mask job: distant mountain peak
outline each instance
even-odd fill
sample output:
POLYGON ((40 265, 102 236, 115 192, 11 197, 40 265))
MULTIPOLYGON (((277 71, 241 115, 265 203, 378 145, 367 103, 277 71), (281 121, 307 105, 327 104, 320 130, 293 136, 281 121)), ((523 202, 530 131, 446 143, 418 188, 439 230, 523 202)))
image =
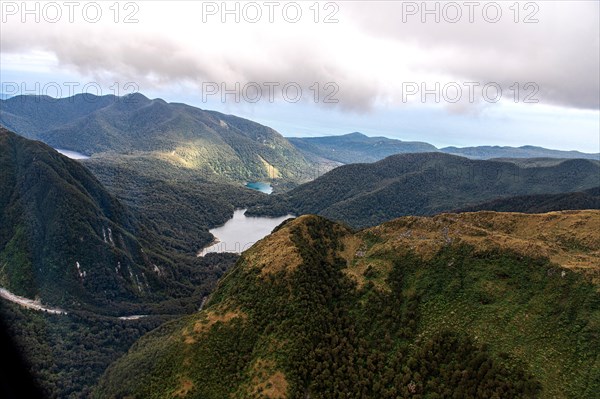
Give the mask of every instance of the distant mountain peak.
POLYGON ((127 101, 138 101, 142 102, 159 101, 165 102, 164 100, 160 99, 151 100, 147 97, 141 93, 137 92, 133 93, 131 93, 124 96, 122 98, 127 101))
POLYGON ((341 137, 353 137, 368 138, 368 136, 362 133, 358 132, 352 132, 344 135, 339 136, 341 137))

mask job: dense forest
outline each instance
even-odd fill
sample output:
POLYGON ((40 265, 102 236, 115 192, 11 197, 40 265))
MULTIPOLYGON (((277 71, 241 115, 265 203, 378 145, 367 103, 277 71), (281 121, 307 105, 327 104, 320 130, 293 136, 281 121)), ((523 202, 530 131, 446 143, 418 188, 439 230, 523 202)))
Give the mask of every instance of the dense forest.
POLYGON ((74 312, 67 315, 54 315, 43 312, 22 309, 17 305, 3 302, 0 307, 0 315, 11 336, 16 338, 17 347, 26 359, 30 371, 38 383, 45 398, 60 399, 88 398, 92 388, 107 367, 121 356, 141 336, 170 318, 166 316, 155 316, 142 318, 135 320, 125 320, 97 315, 86 312, 74 312))
POLYGON ((554 211, 569 210, 600 209, 600 187, 596 187, 591 189, 580 192, 553 194, 543 194, 511 197, 498 199, 456 210, 456 212, 472 212, 484 210, 504 212, 544 213, 554 211))
POLYGON ((555 232, 550 236, 536 235, 534 245, 560 246, 572 258, 590 252, 582 247, 571 253, 572 243, 559 244, 564 227, 578 222, 581 230, 574 239, 597 244, 600 238, 594 227, 600 215, 589 212, 520 217, 516 220, 489 213, 446 216, 433 219, 407 218, 357 233, 320 217, 306 216, 285 222, 270 236, 243 254, 233 271, 222 280, 203 312, 168 323, 137 341, 129 353, 106 370, 94 397, 104 397, 273 398, 504 398, 569 397, 592 398, 600 387, 597 340, 600 297, 590 276, 564 269, 543 257, 525 256, 520 244, 523 231, 510 226, 518 225, 555 232), (466 240, 460 242, 455 229, 461 227, 466 240), (515 241, 506 241, 508 233, 515 241))
POLYGON ((538 194, 554 194, 584 190, 597 187, 600 166, 596 161, 582 160, 567 160, 552 166, 522 167, 510 162, 475 160, 439 153, 394 155, 373 164, 356 164, 341 166, 312 181, 283 194, 268 197, 264 203, 249 208, 248 215, 280 216, 289 213, 298 214, 316 214, 360 228, 371 226, 399 217, 409 215, 432 215, 470 206, 504 197, 538 194))
POLYGON ((276 131, 266 126, 242 118, 213 111, 207 111, 180 103, 168 103, 161 99, 150 100, 140 93, 122 97, 108 96, 81 95, 60 99, 31 96, 19 96, 0 101, 0 124, 28 138, 40 140, 56 148, 72 150, 88 155, 142 155, 158 160, 165 160, 180 168, 192 169, 205 178, 220 177, 236 182, 281 179, 285 181, 301 181, 303 172, 311 169, 313 165, 292 145, 276 131))
POLYGON ((45 144, 28 140, 1 128, 0 138, 0 286, 17 295, 39 300, 45 305, 57 306, 67 311, 68 315, 55 315, 23 310, 2 299, 2 317, 48 397, 84 398, 107 366, 126 351, 136 338, 170 317, 196 312, 224 273, 233 265, 237 258, 235 254, 212 254, 199 258, 195 256, 195 249, 211 239, 207 232, 208 224, 225 220, 234 209, 228 202, 241 193, 238 201, 249 201, 259 194, 241 188, 215 185, 215 190, 226 193, 221 187, 231 187, 229 198, 225 194, 221 203, 214 201, 204 205, 212 191, 208 190, 192 201, 195 192, 190 188, 187 196, 178 197, 177 190, 185 191, 183 182, 161 183, 133 175, 126 169, 115 175, 115 193, 120 188, 126 203, 107 191, 93 174, 78 162, 64 157, 45 144), (187 223, 200 223, 196 230, 183 223, 183 228, 190 228, 190 233, 169 239, 178 234, 173 219, 210 210, 214 211, 213 219, 196 216, 187 223), (152 191, 152 186, 156 189, 150 199, 170 207, 160 214, 147 203, 138 203, 135 196, 127 196, 128 189, 152 191), (150 315, 140 320, 119 320, 119 316, 150 315))
POLYGON ((245 188, 239 184, 235 185, 207 179, 193 170, 178 168, 167 162, 143 156, 127 157, 114 156, 94 158, 85 161, 84 165, 100 180, 104 187, 130 208, 138 220, 141 227, 140 234, 155 242, 160 241, 161 246, 167 250, 190 255, 194 255, 214 239, 208 230, 223 224, 233 216, 234 209, 247 207, 259 203, 267 194, 245 188))
MULTIPOLYGON (((25 139, 2 129, 0 136, 1 187, 0 192, 0 283, 15 294, 72 309, 84 308, 99 313, 119 314, 132 309, 149 311, 148 306, 178 298, 189 298, 190 303, 199 301, 231 263, 231 258, 225 255, 218 255, 205 259, 195 258, 190 235, 183 235, 183 243, 168 240, 169 232, 166 227, 178 213, 172 209, 161 218, 151 214, 146 218, 134 213, 106 190, 98 180, 82 165, 61 155, 46 145, 25 139)), ((221 220, 227 217, 227 212, 234 212, 231 206, 222 210, 221 220)), ((176 194, 172 193, 169 199, 174 205, 176 194)))
MULTIPOLYGON (((586 226, 599 217, 594 213, 574 213, 561 220, 579 225, 575 238, 565 238, 573 232, 544 222, 533 229, 556 234, 553 250, 564 248, 563 258, 549 259, 550 250, 519 252, 521 248, 489 246, 496 234, 527 234, 494 224, 492 213, 470 214, 460 228, 435 227, 434 251, 425 257, 430 230, 415 234, 410 220, 397 222, 359 232, 319 217, 307 216, 283 223, 275 233, 242 255, 212 254, 198 258, 196 252, 213 239, 207 229, 224 223, 238 207, 250 207, 257 214, 276 214, 283 211, 321 213, 360 227, 406 214, 432 214, 450 209, 451 204, 465 204, 461 210, 519 210, 527 212, 598 207, 597 185, 598 163, 582 160, 519 166, 511 162, 470 160, 442 154, 413 154, 390 157, 379 163, 343 166, 286 194, 268 196, 245 188, 226 173, 182 165, 150 153, 106 154, 77 163, 45 145, 1 129, 0 142, 0 285, 19 295, 68 309, 64 316, 24 309, 3 300, 0 313, 46 396, 53 398, 118 397, 132 395, 146 398, 171 396, 208 397, 326 398, 467 397, 587 397, 598 388, 594 348, 589 346, 597 337, 598 299, 593 287, 597 280, 585 266, 558 282, 551 276, 566 274, 554 262, 576 256, 576 262, 593 262, 588 252, 600 244, 586 226), (465 239, 472 223, 475 237, 486 237, 486 244, 465 239), (543 370, 544 358, 561 364, 560 369, 543 370), (389 244, 398 237, 413 240, 410 245, 389 244), (579 371, 580 362, 587 364, 590 374, 579 371), (505 315, 503 325, 493 318, 500 312, 505 315), (199 312, 209 297, 209 309, 199 312), (131 354, 121 358, 135 341, 131 354)), ((262 129, 244 125, 244 120, 226 119, 256 140, 262 140, 262 129)), ((294 185, 294 179, 282 179, 279 188, 294 185)), ((513 223, 528 227, 528 218, 513 223)))

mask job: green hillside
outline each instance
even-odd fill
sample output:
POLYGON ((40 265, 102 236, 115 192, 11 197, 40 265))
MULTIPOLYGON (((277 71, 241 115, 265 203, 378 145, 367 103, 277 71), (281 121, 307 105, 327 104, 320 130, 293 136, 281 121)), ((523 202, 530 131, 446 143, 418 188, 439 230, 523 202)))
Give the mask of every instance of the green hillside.
POLYGON ((461 208, 504 197, 537 194, 552 194, 584 190, 598 186, 600 177, 600 165, 594 161, 584 160, 568 160, 556 165, 545 167, 520 167, 512 163, 495 161, 475 160, 439 153, 394 155, 373 164, 356 164, 341 166, 312 181, 281 195, 270 196, 265 202, 249 209, 248 213, 253 215, 316 214, 347 223, 354 227, 367 227, 406 215, 429 215, 461 208))
MULTIPOLYGON (((189 256, 175 252, 161 236, 169 233, 148 226, 106 190, 90 172, 79 163, 61 155, 47 145, 25 139, 4 129, 0 129, 0 286, 18 295, 71 309, 88 308, 100 313, 117 314, 125 309, 132 311, 175 298, 190 297, 190 303, 201 300, 231 260, 226 260, 221 264, 189 256)), ((161 219, 156 218, 155 223, 161 223, 161 219)))
POLYGON ((194 255, 215 238, 207 230, 223 224, 233 216, 234 209, 247 207, 256 204, 267 195, 238 185, 207 180, 193 170, 177 167, 166 161, 156 159, 150 156, 119 156, 94 157, 82 163, 101 181, 105 188, 112 193, 133 211, 142 226, 140 234, 154 242, 160 241, 161 246, 169 250, 190 255, 194 255))
POLYGON ((288 140, 308 157, 315 157, 327 159, 345 164, 354 163, 365 163, 378 161, 391 155, 402 153, 434 152, 438 149, 430 144, 422 142, 409 142, 381 137, 369 137, 360 133, 357 132, 338 136, 310 137, 304 137, 288 138, 288 140))
POLYGON ((108 369, 95 392, 97 398, 343 398, 595 398, 600 388, 600 347, 600 301, 598 273, 600 240, 598 210, 535 215, 488 213, 445 214, 430 218, 408 217, 355 233, 343 226, 315 216, 304 216, 287 222, 243 254, 236 268, 222 280, 204 311, 163 325, 138 341, 126 355, 108 369))
MULTIPOLYGON (((0 298, 0 317, 28 363, 34 376, 48 398, 88 398, 92 387, 109 364, 121 356, 138 337, 168 319, 197 311, 220 277, 233 265, 238 256, 231 254, 212 254, 198 259, 195 254, 202 244, 212 240, 207 228, 232 216, 234 200, 249 201, 260 193, 228 185, 192 185, 192 180, 159 180, 155 170, 147 170, 156 180, 142 176, 127 168, 120 164, 111 170, 110 164, 97 164, 97 174, 111 181, 113 191, 123 196, 125 203, 110 194, 89 170, 78 162, 63 156, 43 143, 29 140, 0 128, 0 288, 31 300, 38 299, 42 305, 62 308, 68 314, 54 314, 26 309, 0 298), (146 315, 138 319, 123 319, 119 316, 146 315)), ((168 168, 162 170, 173 177, 168 168)))
POLYGON ((580 192, 576 192, 556 194, 543 194, 520 196, 498 199, 457 210, 457 212, 472 212, 484 210, 502 212, 544 213, 553 211, 570 210, 600 209, 600 186, 580 192))
POLYGON ((88 155, 105 153, 120 154, 143 153, 158 159, 165 160, 179 167, 195 170, 206 178, 218 176, 237 181, 254 181, 276 179, 297 181, 312 165, 302 154, 277 132, 270 128, 251 121, 213 111, 207 111, 180 103, 168 103, 160 99, 151 100, 140 94, 122 97, 106 96, 98 97, 87 94, 57 100, 44 97, 28 96, 19 96, 0 101, 0 124, 29 138, 40 140, 56 148, 72 150, 88 155))
POLYGON ((2 175, 0 179, 0 261, 2 268, 0 275, 1 285, 17 294, 31 298, 38 296, 50 303, 63 303, 79 300, 94 301, 97 296, 131 301, 135 301, 161 286, 152 269, 152 262, 144 256, 142 247, 135 237, 136 231, 131 214, 105 190, 91 173, 79 164, 62 156, 44 144, 27 140, 3 129, 0 132, 0 168, 2 175))

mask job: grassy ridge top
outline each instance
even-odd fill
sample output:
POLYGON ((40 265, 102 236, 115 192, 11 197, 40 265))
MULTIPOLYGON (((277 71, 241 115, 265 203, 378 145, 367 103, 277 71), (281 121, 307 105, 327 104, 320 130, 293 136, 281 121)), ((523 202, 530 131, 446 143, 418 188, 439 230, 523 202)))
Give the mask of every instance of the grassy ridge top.
POLYGON ((430 397, 521 398, 525 397, 592 398, 600 387, 597 339, 600 335, 600 295, 592 274, 598 272, 600 232, 597 228, 600 214, 597 210, 530 215, 487 212, 441 215, 431 218, 405 217, 358 233, 318 216, 303 216, 285 223, 242 255, 235 269, 223 279, 204 311, 165 325, 141 339, 132 349, 106 372, 96 392, 98 397, 275 398, 316 398, 349 397, 367 398, 430 397))

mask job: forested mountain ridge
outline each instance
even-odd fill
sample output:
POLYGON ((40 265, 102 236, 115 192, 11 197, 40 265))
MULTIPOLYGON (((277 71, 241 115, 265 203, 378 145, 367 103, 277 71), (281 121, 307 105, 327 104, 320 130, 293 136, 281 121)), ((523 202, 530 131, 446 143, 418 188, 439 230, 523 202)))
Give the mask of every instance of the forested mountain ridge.
MULTIPOLYGON (((126 169, 118 168, 114 192, 134 190, 131 208, 111 195, 91 172, 79 162, 67 158, 45 144, 26 139, 0 127, 0 287, 30 300, 39 300, 44 307, 61 308, 61 315, 26 308, 0 297, 0 315, 47 398, 88 398, 92 387, 108 365, 122 355, 139 336, 173 317, 197 311, 203 300, 213 289, 218 278, 233 265, 238 256, 231 254, 212 254, 199 258, 194 255, 203 242, 211 239, 206 224, 226 220, 233 211, 230 200, 244 190, 238 201, 246 201, 258 194, 238 187, 214 185, 214 190, 229 194, 208 204, 202 202, 213 193, 205 185, 197 188, 206 192, 194 201, 195 187, 182 191, 182 183, 143 179, 126 169), (153 193, 146 200, 163 206, 161 213, 136 200, 145 193, 140 187, 153 193), (200 220, 203 224, 186 235, 175 233, 200 220), (196 215, 208 208, 219 212, 206 218, 196 215), (190 218, 177 224, 170 222, 181 218, 190 218), (193 233, 198 233, 195 243, 193 233)), ((106 167, 98 175, 115 171, 106 167)))
POLYGON ((504 197, 535 194, 550 194, 584 190, 598 186, 600 166, 597 162, 586 160, 566 160, 557 165, 545 167, 520 167, 512 163, 495 161, 475 160, 441 153, 396 154, 373 164, 354 164, 341 166, 308 183, 303 184, 288 192, 266 198, 265 202, 249 209, 248 215, 318 214, 357 227, 372 226, 404 215, 429 215, 461 208, 504 197))
POLYGON ((0 101, 0 124, 26 137, 43 141, 55 148, 73 150, 87 155, 103 153, 124 154, 141 153, 165 160, 179 167, 195 170, 206 177, 219 176, 237 181, 271 179, 301 180, 312 164, 282 136, 271 128, 235 116, 204 110, 180 103, 168 103, 161 99, 150 100, 139 93, 122 97, 108 96, 96 96, 85 94, 62 99, 34 96, 19 96, 0 101))
POLYGON ((361 133, 356 132, 338 136, 310 137, 289 137, 288 140, 307 156, 316 156, 345 164, 374 162, 382 159, 388 156, 401 153, 407 153, 430 152, 437 151, 437 148, 430 144, 422 142, 408 142, 382 137, 369 137, 361 133))
POLYGON ((201 266, 202 260, 181 255, 169 250, 158 234, 149 233, 134 214, 104 188, 92 173, 78 162, 63 156, 43 143, 30 141, 0 127, 0 285, 18 295, 71 309, 88 308, 100 313, 118 314, 125 308, 157 303, 175 297, 191 296, 196 290, 207 292, 206 284, 211 285, 224 269, 212 270, 201 266))
POLYGON ((326 159, 347 164, 354 163, 375 162, 392 155, 404 153, 439 152, 457 155, 473 159, 514 158, 518 159, 531 158, 553 158, 572 159, 576 158, 600 160, 600 154, 583 153, 578 151, 568 151, 554 150, 533 146, 512 147, 508 146, 488 146, 466 147, 462 148, 454 147, 437 148, 430 144, 423 142, 410 142, 382 137, 370 137, 358 132, 335 136, 305 137, 291 137, 287 139, 307 157, 326 159))
POLYGON ((142 247, 135 237, 136 232, 132 215, 113 197, 107 192, 90 172, 78 163, 63 156, 44 144, 27 140, 0 127, 0 168, 2 175, 0 179, 0 258, 3 267, 0 278, 3 286, 17 294, 31 298, 38 297, 47 302, 64 304, 77 298, 91 300, 98 295, 135 301, 147 291, 159 285, 152 271, 152 263, 144 256, 142 247))
POLYGON ((354 397, 383 399, 403 397, 520 398, 594 398, 600 387, 598 355, 600 304, 598 274, 600 239, 598 210, 532 215, 486 212, 403 218, 356 233, 343 226, 315 216, 303 216, 285 223, 242 255, 236 267, 222 280, 203 312, 165 324, 138 341, 127 354, 108 369, 94 395, 99 398, 133 397, 160 398, 174 396, 188 398, 315 398, 354 397))
POLYGON ((591 189, 579 192, 573 192, 554 194, 544 194, 530 195, 502 198, 456 210, 456 212, 472 212, 484 210, 500 212, 544 213, 553 211, 572 210, 600 209, 600 187, 596 187, 591 189))
POLYGON ((440 151, 447 153, 466 157, 474 159, 509 158, 552 158, 575 159, 585 159, 600 160, 600 153, 585 153, 578 151, 566 151, 549 149, 537 146, 526 145, 521 147, 499 146, 485 146, 465 147, 461 148, 455 147, 449 147, 441 148, 440 151))

